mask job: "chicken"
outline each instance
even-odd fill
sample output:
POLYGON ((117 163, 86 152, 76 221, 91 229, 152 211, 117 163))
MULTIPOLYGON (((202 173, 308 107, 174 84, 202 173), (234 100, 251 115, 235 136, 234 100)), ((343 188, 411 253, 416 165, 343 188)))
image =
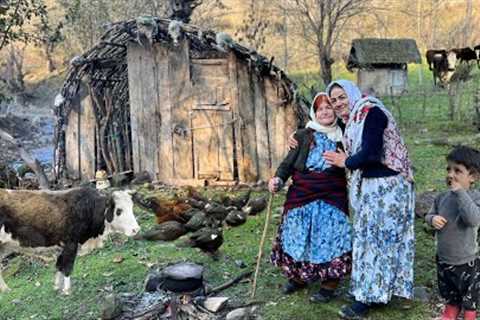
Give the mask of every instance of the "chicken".
POLYGON ((189 230, 194 231, 198 230, 203 227, 206 226, 207 221, 207 217, 206 213, 202 211, 198 211, 185 225, 185 227, 189 230))
POLYGON ((227 208, 219 204, 214 203, 210 203, 205 206, 205 211, 207 215, 219 221, 223 221, 226 217, 229 211, 229 208, 227 208))
POLYGON ((249 189, 246 193, 241 195, 237 197, 232 198, 228 197, 228 196, 224 198, 223 204, 228 207, 229 206, 233 206, 237 208, 238 209, 242 209, 248 202, 252 191, 249 189))
POLYGON ((189 198, 184 202, 190 205, 191 207, 202 210, 203 209, 205 208, 205 202, 201 201, 202 200, 197 200, 193 198, 189 198))
POLYGON ((190 205, 185 203, 184 200, 180 199, 167 200, 154 197, 146 198, 141 197, 140 195, 136 194, 133 199, 137 203, 141 206, 146 209, 153 210, 155 214, 157 225, 167 221, 176 221, 181 223, 185 223, 189 220, 182 215, 188 210, 192 208, 190 205))
POLYGON ((157 240, 170 241, 175 240, 181 236, 187 233, 187 230, 184 225, 176 221, 168 221, 161 224, 155 226, 151 229, 141 234, 134 236, 134 239, 139 240, 149 240, 153 241, 157 240))
POLYGON ((247 214, 245 212, 238 210, 234 210, 230 212, 229 212, 225 220, 226 223, 231 226, 238 226, 246 222, 247 218, 247 214))
POLYGON ((223 243, 223 237, 222 228, 217 228, 205 227, 193 233, 189 237, 191 246, 196 247, 207 253, 211 253, 211 254, 215 253, 218 249, 223 243))
POLYGON ((191 186, 187 186, 187 197, 190 198, 207 203, 208 201, 208 199, 207 198, 203 196, 197 191, 192 187, 191 186))
POLYGON ((243 211, 249 215, 255 215, 260 212, 264 210, 267 206, 267 196, 262 196, 262 197, 251 199, 243 209, 243 211))

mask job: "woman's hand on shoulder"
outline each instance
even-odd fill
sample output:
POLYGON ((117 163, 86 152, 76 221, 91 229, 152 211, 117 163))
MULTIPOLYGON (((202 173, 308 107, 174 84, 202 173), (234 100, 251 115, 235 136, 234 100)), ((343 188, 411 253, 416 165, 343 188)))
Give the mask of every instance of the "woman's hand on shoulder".
POLYGON ((347 158, 347 157, 346 153, 342 150, 338 148, 336 152, 334 151, 327 151, 323 153, 323 156, 327 163, 334 166, 342 168, 346 167, 345 166, 345 162, 347 158))
POLYGON ((268 187, 269 191, 272 193, 278 192, 283 184, 283 182, 281 178, 277 177, 273 177, 269 180, 268 187))
POLYGON ((295 149, 297 146, 298 148, 298 141, 295 137, 296 131, 289 135, 287 143, 289 151, 290 150, 295 149))

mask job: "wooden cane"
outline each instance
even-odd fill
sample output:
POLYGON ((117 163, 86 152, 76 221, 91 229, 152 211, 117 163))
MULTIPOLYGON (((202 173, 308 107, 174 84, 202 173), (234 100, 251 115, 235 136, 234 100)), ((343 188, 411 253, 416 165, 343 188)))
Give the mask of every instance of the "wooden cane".
POLYGON ((260 264, 263 253, 263 248, 266 237, 270 219, 272 211, 272 205, 274 193, 270 193, 265 221, 264 227, 259 247, 255 272, 253 281, 251 297, 252 299, 255 297, 256 289, 257 277, 259 272, 260 264))

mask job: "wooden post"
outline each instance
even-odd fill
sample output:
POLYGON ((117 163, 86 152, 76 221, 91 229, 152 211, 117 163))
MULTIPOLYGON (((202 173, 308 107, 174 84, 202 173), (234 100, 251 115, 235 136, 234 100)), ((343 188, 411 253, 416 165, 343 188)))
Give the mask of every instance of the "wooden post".
POLYGON ((390 86, 390 94, 391 98, 392 106, 397 109, 398 115, 398 121, 400 125, 402 122, 402 116, 401 109, 400 105, 396 103, 394 96, 393 90, 393 86, 390 86))

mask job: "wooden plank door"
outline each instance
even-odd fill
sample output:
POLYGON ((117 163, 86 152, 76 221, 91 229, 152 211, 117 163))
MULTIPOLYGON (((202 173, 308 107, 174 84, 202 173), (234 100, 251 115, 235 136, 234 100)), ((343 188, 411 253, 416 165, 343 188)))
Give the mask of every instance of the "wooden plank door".
POLYGON ((231 181, 235 178, 234 167, 234 153, 233 124, 234 120, 231 103, 232 90, 229 76, 228 61, 224 59, 211 59, 199 60, 192 59, 192 87, 195 97, 193 101, 191 116, 191 125, 193 137, 194 163, 195 179, 231 181))
POLYGON ((216 180, 229 181, 234 179, 233 162, 233 137, 232 114, 231 112, 212 110, 195 110, 192 114, 193 141, 194 151, 195 178, 203 180, 216 180))

